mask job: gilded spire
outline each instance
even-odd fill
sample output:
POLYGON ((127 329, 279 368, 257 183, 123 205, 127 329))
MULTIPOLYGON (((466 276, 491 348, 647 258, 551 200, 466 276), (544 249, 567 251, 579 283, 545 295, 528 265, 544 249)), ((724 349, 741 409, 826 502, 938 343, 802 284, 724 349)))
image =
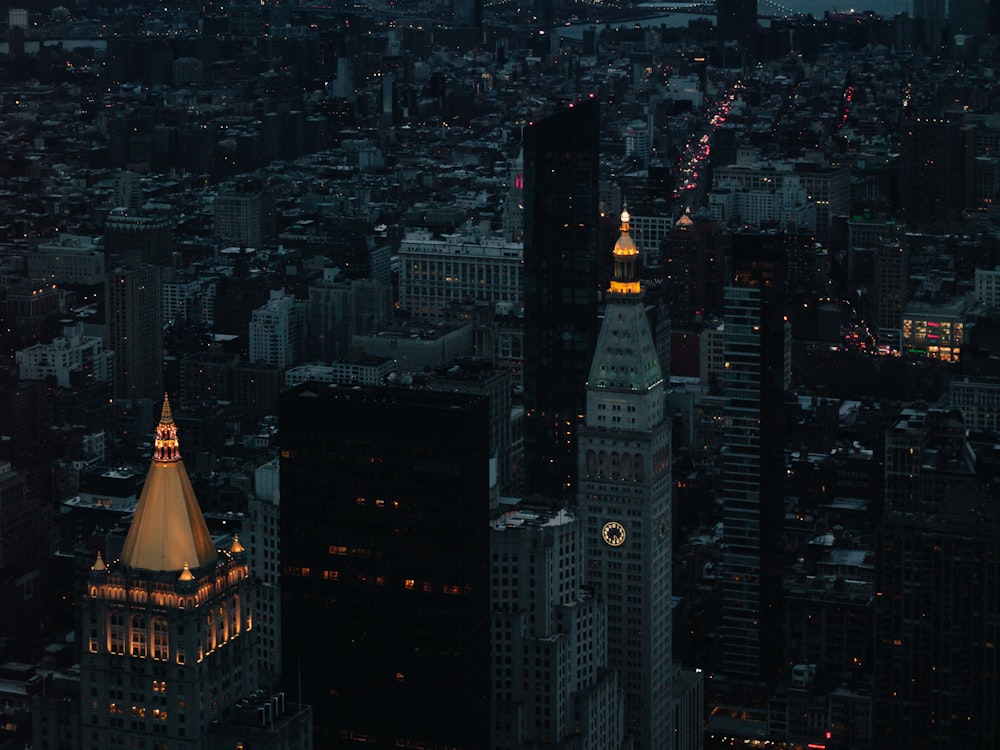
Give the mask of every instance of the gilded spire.
POLYGON ((620 236, 616 242, 613 250, 614 260, 614 272, 609 291, 615 294, 639 294, 641 290, 639 282, 636 277, 636 262, 638 255, 638 250, 630 234, 630 222, 631 218, 626 205, 621 213, 620 236))
POLYGON ((177 433, 168 402, 165 397, 161 418, 156 430, 154 454, 121 555, 122 563, 134 570, 163 571, 182 571, 189 561, 198 567, 214 562, 217 558, 216 551, 179 452, 177 433))
POLYGON ((177 429, 172 417, 172 414, 167 394, 165 393, 160 421, 157 426, 154 443, 154 461, 175 461, 180 459, 179 446, 177 438, 177 429))
POLYGON ((101 571, 107 571, 107 565, 103 559, 100 551, 98 551, 96 559, 94 563, 91 567, 91 570, 96 572, 101 571))
POLYGON ((230 548, 230 552, 235 553, 241 553, 245 551, 244 547, 239 540, 238 534, 234 534, 232 543, 230 548))

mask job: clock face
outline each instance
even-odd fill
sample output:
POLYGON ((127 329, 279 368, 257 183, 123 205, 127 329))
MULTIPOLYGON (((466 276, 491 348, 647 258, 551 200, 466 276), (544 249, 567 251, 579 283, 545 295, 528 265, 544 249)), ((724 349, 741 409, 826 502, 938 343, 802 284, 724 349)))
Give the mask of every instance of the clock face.
POLYGON ((626 531, 624 527, 620 522, 614 521, 609 521, 604 526, 602 530, 602 537, 607 544, 614 547, 620 546, 626 540, 626 531))

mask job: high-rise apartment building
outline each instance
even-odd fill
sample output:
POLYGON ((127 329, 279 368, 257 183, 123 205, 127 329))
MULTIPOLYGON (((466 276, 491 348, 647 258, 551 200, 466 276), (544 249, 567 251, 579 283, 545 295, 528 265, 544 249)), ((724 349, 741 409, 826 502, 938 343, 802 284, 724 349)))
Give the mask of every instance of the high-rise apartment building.
POLYGON ((162 396, 163 346, 161 318, 161 269, 157 266, 145 264, 135 268, 120 267, 110 273, 107 281, 106 316, 109 348, 114 351, 114 398, 134 399, 145 398, 157 400, 162 396))
POLYGON ((865 216, 856 216, 847 221, 848 256, 847 261, 847 284, 852 285, 868 284, 872 278, 876 252, 884 245, 905 242, 906 225, 891 219, 875 219, 865 216))
POLYGON ((143 264, 169 265, 173 248, 173 222, 166 216, 142 216, 123 208, 115 208, 108 215, 105 225, 105 252, 114 262, 124 262, 129 268, 136 268, 143 264))
POLYGON ((524 135, 524 318, 523 371, 525 424, 526 490, 564 499, 573 496, 576 479, 576 433, 585 408, 585 384, 598 332, 597 304, 599 288, 597 250, 599 212, 598 187, 599 108, 596 99, 591 98, 576 103, 526 127, 524 135))
POLYGON ((83 324, 64 327, 62 336, 47 344, 37 344, 15 353, 20 378, 27 380, 53 379, 58 387, 67 388, 89 382, 111 383, 113 376, 113 353, 105 350, 101 337, 83 335, 83 324))
POLYGON ((140 210, 143 202, 141 178, 138 173, 128 170, 123 170, 115 175, 113 182, 113 199, 114 207, 136 212, 140 210))
POLYGON ((724 357, 725 435, 722 464, 724 535, 723 540, 723 670, 729 677, 753 681, 765 678, 780 668, 781 632, 782 533, 784 512, 783 400, 786 386, 786 323, 783 306, 784 270, 783 236, 779 233, 737 234, 733 236, 731 284, 725 288, 724 357))
POLYGON ((275 216, 273 195, 251 181, 221 192, 216 196, 213 203, 214 213, 214 231, 217 236, 224 238, 230 243, 236 246, 258 248, 275 233, 275 216))
POLYGON ((250 570, 255 582, 256 623, 259 671, 263 685, 269 684, 282 673, 281 650, 281 623, 279 533, 280 509, 280 468, 279 459, 273 459, 255 469, 253 493, 248 501, 250 570))
POLYGON ((625 731, 639 749, 648 750, 673 746, 673 685, 676 673, 672 658, 671 581, 672 510, 671 421, 665 418, 664 380, 636 274, 638 253, 629 233, 629 214, 623 211, 620 237, 614 247, 614 270, 603 321, 586 386, 586 419, 579 433, 579 504, 587 569, 587 584, 608 608, 608 665, 619 672, 624 699, 625 731))
POLYGON ((390 387, 343 387, 309 382, 283 393, 279 411, 281 502, 280 506, 283 667, 286 682, 314 704, 318 747, 354 748, 362 740, 370 748, 443 747, 471 750, 489 746, 490 636, 489 603, 489 404, 483 396, 390 387))
MULTIPOLYGON (((796 194, 806 200, 815 210, 815 221, 814 225, 817 239, 824 240, 829 238, 830 227, 833 217, 846 214, 850 211, 851 191, 851 172, 848 166, 818 164, 808 161, 758 161, 750 163, 739 163, 718 168, 713 171, 713 187, 724 186, 753 195, 775 194, 780 195, 796 194)), ((795 209, 783 217, 781 211, 770 213, 762 211, 754 211, 758 221, 769 218, 790 226, 800 222, 792 219, 796 213, 795 209)))
POLYGON ((244 718, 248 699, 258 687, 254 627, 254 606, 245 551, 236 536, 219 549, 209 533, 180 455, 176 426, 166 400, 155 436, 153 460, 122 548, 100 551, 81 583, 79 602, 81 645, 80 677, 81 695, 80 718, 82 749, 93 750, 120 747, 172 750, 234 747, 240 734, 259 740, 255 746, 305 749, 311 746, 309 712, 296 711, 291 721, 283 697, 266 703, 269 721, 261 726, 256 712, 264 703, 256 701, 250 711, 258 726, 238 727, 236 737, 225 727, 244 718), (274 739, 288 730, 282 742, 274 739))
POLYGON ((253 311, 249 329, 249 362, 254 363, 265 363, 284 369, 297 364, 305 357, 309 303, 288 295, 282 290, 273 290, 270 294, 270 299, 264 306, 253 311))
POLYGON ((491 603, 493 627, 493 750, 564 747, 571 742, 581 750, 615 750, 624 746, 623 704, 617 673, 607 668, 608 633, 605 603, 584 589, 585 562, 582 529, 576 513, 569 508, 541 506, 525 502, 503 513, 491 526, 491 603))
POLYGON ((902 342, 901 328, 904 309, 907 305, 909 294, 909 249, 905 239, 894 242, 880 244, 875 251, 873 289, 874 316, 869 316, 876 328, 879 345, 899 350, 902 342))

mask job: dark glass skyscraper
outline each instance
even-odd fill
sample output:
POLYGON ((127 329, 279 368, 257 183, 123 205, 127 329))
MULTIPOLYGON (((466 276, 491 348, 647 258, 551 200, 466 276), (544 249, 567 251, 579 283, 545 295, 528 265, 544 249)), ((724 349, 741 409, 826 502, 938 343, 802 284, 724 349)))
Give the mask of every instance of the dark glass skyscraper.
POLYGON ((524 299, 524 367, 526 490, 554 497, 573 498, 576 479, 576 434, 585 406, 585 384, 598 334, 597 302, 599 290, 597 244, 599 214, 598 189, 599 108, 596 99, 585 99, 525 128, 524 141, 525 190, 524 299))
POLYGON ((783 406, 786 383, 786 323, 784 313, 784 251, 781 233, 737 234, 733 236, 731 284, 725 288, 724 386, 726 423, 722 466, 724 507, 723 602, 724 672, 731 677, 752 681, 770 676, 779 666, 782 647, 780 605, 782 575, 783 474, 783 406))
POLYGON ((919 407, 902 410, 885 435, 885 511, 877 533, 873 710, 876 746, 921 749, 948 747, 976 749, 996 748, 1000 739, 1000 683, 996 645, 1000 639, 1000 603, 996 592, 1000 571, 1000 530, 996 521, 995 501, 977 474, 977 456, 960 413, 919 407))
POLYGON ((716 5, 717 11, 717 39, 720 47, 735 42, 744 59, 753 60, 757 21, 757 0, 718 0, 716 5))
POLYGON ((286 689, 314 702, 316 748, 356 747, 361 740, 370 748, 445 747, 467 750, 489 747, 490 639, 488 561, 489 412, 487 399, 476 395, 390 388, 341 388, 308 383, 284 393, 279 407, 283 650, 286 689))

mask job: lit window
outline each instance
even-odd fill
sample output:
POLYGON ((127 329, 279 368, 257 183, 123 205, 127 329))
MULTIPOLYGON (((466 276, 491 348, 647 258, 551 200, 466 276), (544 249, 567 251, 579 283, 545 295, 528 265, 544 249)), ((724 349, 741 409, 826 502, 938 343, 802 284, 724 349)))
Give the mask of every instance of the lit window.
POLYGON ((169 634, 167 621, 164 618, 158 617, 152 621, 152 655, 154 659, 164 661, 169 658, 169 634))
POLYGON ((130 654, 134 657, 144 658, 147 656, 148 644, 148 636, 146 620, 144 616, 140 615, 133 615, 130 629, 131 645, 130 654))

